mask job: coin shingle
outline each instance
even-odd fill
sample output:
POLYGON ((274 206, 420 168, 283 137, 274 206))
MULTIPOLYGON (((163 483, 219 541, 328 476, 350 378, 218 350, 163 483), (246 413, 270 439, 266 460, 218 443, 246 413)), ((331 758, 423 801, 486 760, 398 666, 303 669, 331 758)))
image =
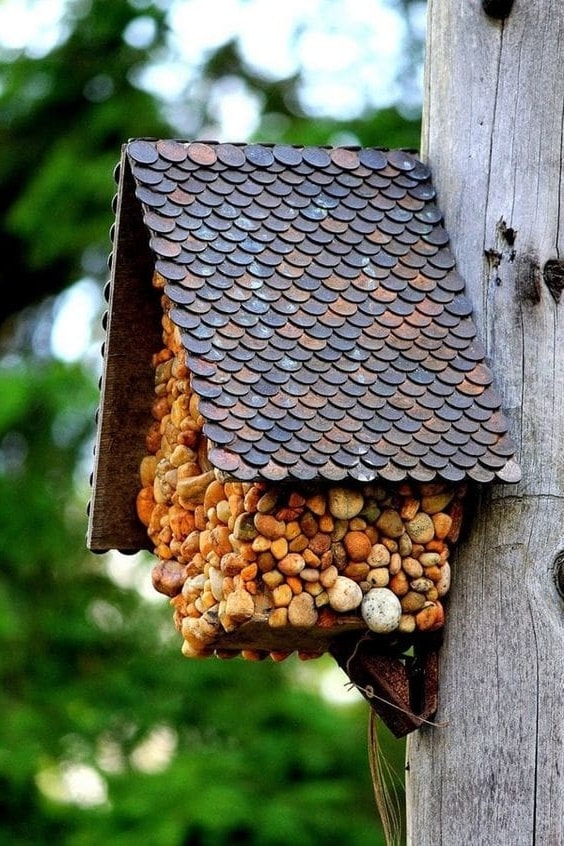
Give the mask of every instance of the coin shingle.
POLYGON ((209 457, 216 469, 239 480, 377 479, 429 481, 438 476, 452 481, 515 478, 514 448, 476 329, 460 275, 456 271, 427 167, 408 152, 393 150, 222 144, 138 139, 127 144, 126 150, 157 270, 166 279, 165 293, 173 304, 170 317, 180 330, 210 444, 209 457))

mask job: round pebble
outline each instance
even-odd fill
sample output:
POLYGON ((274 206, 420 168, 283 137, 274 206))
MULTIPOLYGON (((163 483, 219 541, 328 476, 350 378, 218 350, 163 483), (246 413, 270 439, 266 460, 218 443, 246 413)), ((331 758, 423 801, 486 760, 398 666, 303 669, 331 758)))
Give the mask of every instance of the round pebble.
POLYGON ((409 536, 414 543, 423 544, 427 543, 433 539, 435 531, 433 522, 430 516, 426 513, 420 512, 415 518, 407 523, 406 530, 409 536))
POLYGON ((347 577, 343 576, 338 576, 332 586, 327 589, 329 599, 329 603, 334 610, 340 612, 346 612, 354 610, 361 604, 363 595, 359 584, 347 577))
POLYGON ((330 512, 335 518, 343 520, 348 520, 358 515, 364 506, 364 497, 360 492, 350 489, 340 487, 330 488, 328 499, 330 512))
POLYGON ((390 578, 389 570, 385 567, 379 567, 373 569, 368 573, 367 580, 373 587, 385 587, 388 585, 390 578))
POLYGON ((448 592, 450 587, 451 579, 451 569, 449 563, 446 561, 440 569, 441 575, 439 579, 436 583, 436 587, 439 597, 445 596, 448 592))
POLYGON ((368 564, 373 568, 387 566, 390 562, 390 551, 382 544, 374 544, 372 547, 367 559, 368 564))
POLYGON ((311 627, 315 625, 318 616, 315 606, 314 599, 308 592, 303 592, 293 597, 288 608, 288 620, 291 625, 299 627, 311 627))
POLYGON ((401 537, 404 533, 405 529, 403 521, 399 513, 393 509, 384 509, 376 524, 377 528, 387 537, 393 539, 401 537))
POLYGON ((361 614, 367 625, 371 630, 377 633, 388 633, 397 629, 402 614, 402 610, 400 602, 393 592, 387 588, 372 588, 365 595, 361 605, 361 614))
POLYGON ((305 567, 306 563, 302 555, 298 553, 290 553, 278 562, 278 568, 285 576, 297 576, 305 567))
POLYGON ((366 561, 372 549, 372 545, 369 539, 365 533, 361 531, 351 531, 346 534, 343 541, 349 559, 354 562, 366 561))

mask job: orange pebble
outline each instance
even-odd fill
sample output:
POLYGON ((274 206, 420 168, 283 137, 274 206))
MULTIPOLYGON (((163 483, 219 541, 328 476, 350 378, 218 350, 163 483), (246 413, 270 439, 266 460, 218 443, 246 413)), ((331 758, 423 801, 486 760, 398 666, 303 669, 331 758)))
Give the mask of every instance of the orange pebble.
POLYGON ((404 571, 401 570, 390 578, 388 586, 396 596, 404 596, 409 591, 409 584, 408 579, 404 571))
POLYGON ((136 505, 137 514, 141 522, 148 527, 151 521, 151 518, 155 504, 153 493, 153 486, 148 487, 140 490, 137 496, 136 505))
POLYGON ((303 589, 303 585, 301 579, 296 576, 289 576, 286 578, 286 582, 291 589, 293 594, 297 595, 301 593, 303 589))
POLYGON ((256 563, 251 563, 246 566, 241 570, 240 574, 244 581, 254 580, 257 574, 258 568, 256 563))
POLYGON ((445 548, 445 545, 443 541, 439 539, 435 539, 425 544, 425 550, 431 552, 435 552, 442 553, 445 548))
POLYGON ((371 551, 372 545, 369 539, 365 533, 361 531, 351 531, 346 534, 343 540, 349 559, 354 562, 359 562, 366 561, 371 551))

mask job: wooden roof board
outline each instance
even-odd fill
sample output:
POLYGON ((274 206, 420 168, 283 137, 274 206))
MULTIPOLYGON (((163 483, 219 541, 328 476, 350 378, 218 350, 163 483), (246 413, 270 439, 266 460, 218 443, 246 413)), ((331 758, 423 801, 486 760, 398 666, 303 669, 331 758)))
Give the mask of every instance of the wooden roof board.
POLYGON ((150 546, 145 527, 138 520, 135 504, 139 486, 139 464, 146 453, 145 436, 151 423, 151 406, 154 395, 154 371, 151 365, 151 354, 162 346, 159 299, 152 285, 154 258, 150 252, 139 204, 135 198, 133 181, 128 167, 121 167, 117 199, 111 279, 108 289, 108 305, 106 339, 104 346, 104 369, 102 379, 92 492, 89 508, 88 547, 99 552, 115 549, 131 553, 150 546))

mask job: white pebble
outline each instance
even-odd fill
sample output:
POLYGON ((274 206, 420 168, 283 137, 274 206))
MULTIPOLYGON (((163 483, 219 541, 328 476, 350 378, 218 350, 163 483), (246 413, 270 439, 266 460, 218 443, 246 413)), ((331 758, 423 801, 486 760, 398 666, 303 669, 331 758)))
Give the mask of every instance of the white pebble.
POLYGON ((401 605, 397 596, 389 588, 373 588, 367 592, 363 599, 361 607, 361 614, 367 625, 373 631, 379 633, 387 633, 393 631, 398 627, 402 611, 401 605))
POLYGON ((335 611, 342 612, 352 611, 360 605, 362 600, 362 591, 358 583, 347 577, 342 576, 338 576, 332 586, 327 589, 330 605, 335 611))

